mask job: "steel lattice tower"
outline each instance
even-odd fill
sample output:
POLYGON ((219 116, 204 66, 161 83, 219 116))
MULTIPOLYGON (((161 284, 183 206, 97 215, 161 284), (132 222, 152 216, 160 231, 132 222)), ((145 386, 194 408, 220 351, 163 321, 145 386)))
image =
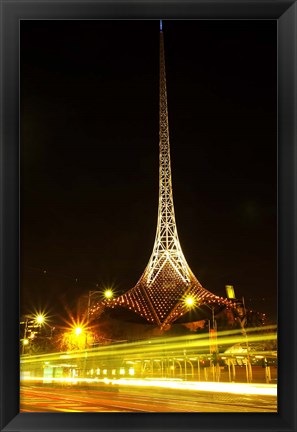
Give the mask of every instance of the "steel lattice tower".
MULTIPOLYGON (((230 305, 230 301, 221 297, 216 296, 204 288, 197 279, 189 267, 182 251, 178 236, 175 218, 173 199, 170 153, 166 79, 163 30, 161 20, 160 25, 160 74, 159 89, 160 93, 159 108, 159 197, 157 230, 152 254, 144 272, 135 286, 124 294, 114 299, 103 302, 104 306, 111 307, 122 307, 127 308, 146 319, 150 323, 158 325, 160 328, 164 328, 178 319, 189 310, 185 300, 190 298, 196 308, 205 304, 221 304, 230 305)), ((102 310, 102 302, 101 307, 97 305, 91 312, 96 315, 96 310, 102 310)))

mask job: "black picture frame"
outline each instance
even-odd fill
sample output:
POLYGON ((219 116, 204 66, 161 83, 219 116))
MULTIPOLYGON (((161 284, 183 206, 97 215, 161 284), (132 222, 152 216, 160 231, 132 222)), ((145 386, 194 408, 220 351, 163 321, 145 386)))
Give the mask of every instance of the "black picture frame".
POLYGON ((297 3, 291 0, 255 1, 238 0, 234 2, 221 0, 199 1, 171 1, 165 2, 143 1, 82 1, 21 1, 1 0, 1 43, 2 73, 1 88, 2 92, 1 163, 1 394, 1 431, 45 430, 50 431, 75 430, 126 431, 130 430, 145 431, 217 430, 296 431, 296 348, 296 268, 296 185, 296 83, 297 9, 297 3), (195 413, 191 414, 171 413, 90 413, 61 414, 45 413, 19 413, 19 327, 19 245, 20 239, 19 218, 19 20, 30 19, 161 19, 272 19, 278 21, 278 293, 279 348, 278 413, 221 413, 195 413))

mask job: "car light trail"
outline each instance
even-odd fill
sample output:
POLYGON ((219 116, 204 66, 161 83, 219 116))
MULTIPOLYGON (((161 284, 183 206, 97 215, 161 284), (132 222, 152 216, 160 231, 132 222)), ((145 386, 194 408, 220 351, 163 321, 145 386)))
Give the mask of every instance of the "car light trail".
POLYGON ((201 382, 192 382, 179 380, 163 379, 115 379, 111 380, 106 378, 102 380, 97 379, 77 378, 52 378, 48 379, 35 377, 26 377, 21 380, 22 381, 45 383, 49 383, 49 381, 58 384, 74 384, 82 383, 89 384, 91 389, 93 385, 103 384, 106 385, 113 385, 139 387, 149 387, 180 390, 206 392, 214 392, 251 395, 258 395, 277 396, 277 386, 273 384, 256 384, 234 383, 201 382))
POLYGON ((109 381, 115 384, 128 386, 145 387, 150 387, 169 388, 179 390, 195 391, 216 392, 252 395, 266 395, 277 396, 277 386, 272 384, 267 385, 263 384, 228 383, 206 382, 195 382, 171 380, 142 380, 138 379, 134 380, 124 379, 118 379, 120 380, 109 381))
MULTIPOLYGON (((172 352, 176 351, 193 350, 199 354, 199 349, 207 349, 209 346, 209 335, 196 335, 190 336, 171 338, 158 338, 144 341, 127 343, 113 344, 85 350, 80 350, 68 352, 61 352, 48 354, 29 356, 21 356, 21 364, 31 364, 35 362, 58 361, 64 358, 79 359, 84 359, 87 355, 88 359, 94 357, 98 358, 108 356, 112 357, 117 356, 123 357, 128 356, 151 356, 162 351, 172 352)), ((228 346, 243 342, 244 338, 242 334, 238 334, 238 330, 233 331, 223 332, 218 334, 218 342, 220 346, 228 345, 228 346)), ((277 339, 277 334, 275 332, 264 334, 256 334, 250 333, 248 337, 249 343, 272 341, 277 339)), ((276 328, 272 326, 265 329, 272 330, 276 328)), ((251 329, 251 331, 257 331, 257 329, 251 329)))

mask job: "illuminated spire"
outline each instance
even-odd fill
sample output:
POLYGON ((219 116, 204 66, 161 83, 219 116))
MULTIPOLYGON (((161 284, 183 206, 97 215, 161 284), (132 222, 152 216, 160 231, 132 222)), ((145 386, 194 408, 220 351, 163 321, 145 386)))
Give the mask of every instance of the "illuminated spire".
POLYGON ((157 228, 152 254, 145 270, 135 287, 118 297, 104 304, 108 307, 122 307, 127 308, 143 317, 149 322, 163 328, 180 318, 189 311, 189 307, 199 307, 204 304, 221 304, 230 305, 230 301, 221 297, 216 296, 204 288, 196 278, 188 265, 181 248, 177 232, 173 200, 170 152, 168 114, 164 46, 164 38, 162 30, 162 20, 160 20, 160 75, 159 88, 160 92, 159 107, 159 198, 157 228))

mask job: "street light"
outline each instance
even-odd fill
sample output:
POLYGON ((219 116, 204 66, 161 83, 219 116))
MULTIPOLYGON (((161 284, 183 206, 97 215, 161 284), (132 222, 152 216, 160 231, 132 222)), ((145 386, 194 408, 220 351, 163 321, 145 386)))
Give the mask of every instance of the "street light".
POLYGON ((106 289, 104 292, 104 297, 108 300, 109 300, 113 297, 114 293, 113 293, 112 289, 106 289))
POLYGON ((78 326, 79 327, 75 327, 74 330, 75 335, 77 336, 81 335, 83 331, 82 327, 78 326))
POLYGON ((78 349, 84 349, 85 347, 85 336, 87 332, 86 326, 83 321, 73 319, 73 321, 69 328, 67 329, 63 335, 63 340, 67 347, 67 350, 78 349))
POLYGON ((194 297, 190 295, 189 295, 185 298, 184 302, 187 307, 191 308, 195 306, 196 302, 194 297))
MULTIPOLYGON (((104 292, 97 290, 90 290, 88 293, 87 315, 87 325, 89 325, 90 319, 91 303, 91 299, 95 294, 100 295, 100 296, 102 300, 102 296, 107 300, 109 301, 110 300, 114 297, 114 290, 113 292, 112 288, 108 288, 103 291, 104 292)), ((85 348, 86 348, 88 344, 87 341, 87 333, 86 331, 85 338, 85 348)))
POLYGON ((37 314, 35 317, 35 319, 36 323, 40 325, 44 323, 45 323, 46 318, 45 315, 41 314, 37 314))
MULTIPOLYGON (((97 295, 95 294, 100 294, 100 295, 102 299, 102 291, 96 290, 90 290, 88 293, 88 297, 87 314, 87 323, 89 323, 90 318, 91 300, 92 296, 97 295)), ((111 300, 114 296, 114 291, 110 288, 108 288, 103 291, 103 297, 107 300, 111 300)))
POLYGON ((25 352, 25 346, 29 344, 29 339, 34 340, 35 336, 41 333, 41 326, 46 325, 47 323, 47 315, 45 311, 43 311, 37 312, 35 309, 35 313, 28 314, 24 315, 24 320, 20 321, 20 325, 24 325, 24 329, 23 338, 21 339, 22 343, 22 354, 26 353, 25 352), (37 327, 39 327, 38 331, 37 327))

